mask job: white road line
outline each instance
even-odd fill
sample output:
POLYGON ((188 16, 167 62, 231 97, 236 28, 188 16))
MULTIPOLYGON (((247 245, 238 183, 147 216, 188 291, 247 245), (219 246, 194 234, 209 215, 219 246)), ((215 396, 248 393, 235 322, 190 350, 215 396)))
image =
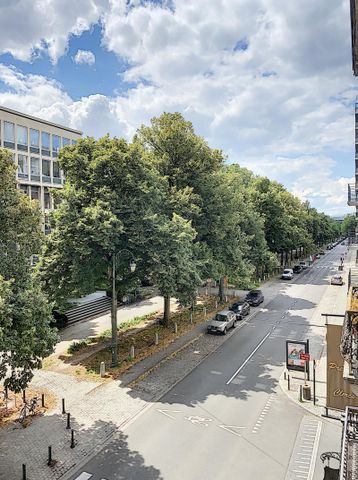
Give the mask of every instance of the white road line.
POLYGON ((84 472, 80 474, 75 480, 89 480, 92 476, 93 475, 86 472, 84 472))
POLYGON ((232 376, 226 383, 228 386, 232 381, 235 377, 236 377, 249 361, 253 356, 256 352, 271 334, 272 332, 271 330, 261 341, 243 363, 235 372, 232 376))

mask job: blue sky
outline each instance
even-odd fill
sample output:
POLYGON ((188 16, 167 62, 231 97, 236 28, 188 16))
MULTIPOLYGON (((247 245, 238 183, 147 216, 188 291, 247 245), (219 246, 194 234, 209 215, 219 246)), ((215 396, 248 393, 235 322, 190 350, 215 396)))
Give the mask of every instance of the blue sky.
POLYGON ((300 9, 285 0, 196 0, 145 1, 135 0, 48 0, 46 12, 41 1, 33 0, 30 10, 26 1, 6 2, 0 0, 0 104, 83 130, 84 134, 98 137, 107 133, 131 139, 136 129, 164 111, 180 111, 208 141, 211 146, 223 149, 230 163, 237 162, 259 174, 278 180, 296 195, 329 214, 338 215, 353 211, 346 204, 346 184, 353 180, 354 156, 354 103, 357 92, 357 79, 352 76, 351 65, 349 3, 344 0, 300 0, 300 9))

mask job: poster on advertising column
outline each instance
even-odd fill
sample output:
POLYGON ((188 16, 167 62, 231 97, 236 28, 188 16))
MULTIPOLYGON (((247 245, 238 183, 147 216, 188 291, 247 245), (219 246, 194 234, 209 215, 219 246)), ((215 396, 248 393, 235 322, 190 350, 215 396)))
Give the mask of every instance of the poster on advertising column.
POLYGON ((308 342, 302 341, 286 340, 286 366, 288 370, 294 370, 304 372, 305 370, 305 360, 303 360, 299 357, 303 354, 309 354, 308 347, 308 342))

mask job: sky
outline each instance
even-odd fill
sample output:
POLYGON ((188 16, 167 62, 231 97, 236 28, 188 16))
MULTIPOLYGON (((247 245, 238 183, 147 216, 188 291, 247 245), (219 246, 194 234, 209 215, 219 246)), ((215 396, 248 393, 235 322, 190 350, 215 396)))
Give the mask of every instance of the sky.
POLYGON ((287 189, 319 210, 334 216, 354 212, 347 204, 347 184, 354 181, 354 106, 358 88, 358 79, 352 75, 349 1, 344 0, 49 0, 0 0, 0 105, 72 127, 97 138, 108 133, 131 140, 137 128, 165 112, 179 111, 192 122, 196 133, 204 137, 211 147, 222 149, 229 163, 236 163, 284 184, 287 189))

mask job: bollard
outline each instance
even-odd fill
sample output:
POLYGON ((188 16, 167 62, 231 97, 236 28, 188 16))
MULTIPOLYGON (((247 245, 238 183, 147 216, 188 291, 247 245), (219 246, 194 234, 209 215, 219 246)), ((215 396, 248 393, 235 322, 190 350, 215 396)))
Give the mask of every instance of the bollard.
POLYGON ((27 480, 26 471, 26 464, 22 464, 22 480, 27 480))
POLYGON ((299 402, 303 403, 302 402, 303 400, 302 397, 302 385, 300 385, 299 388, 299 402))
POLYGON ((67 422, 66 429, 70 429, 71 428, 70 425, 70 414, 68 411, 67 416, 67 422))
POLYGON ((203 309, 204 317, 206 317, 207 313, 207 309, 205 306, 203 309))
POLYGON ((227 294, 225 297, 225 302, 229 301, 228 300, 227 294))
POLYGON ((75 446, 74 435, 74 430, 71 430, 71 442, 70 447, 72 450, 75 446))
POLYGON ((47 464, 49 467, 52 463, 52 446, 48 446, 48 460, 47 464))
POLYGON ((23 401, 25 404, 26 400, 26 390, 23 390, 23 401))
POLYGON ((193 315, 194 314, 190 313, 190 317, 189 317, 191 325, 193 322, 193 315))
POLYGON ((105 375, 105 362, 102 361, 100 364, 100 376, 103 378, 105 375))
POLYGON ((65 400, 66 399, 62 398, 62 414, 65 414, 66 413, 65 406, 65 400))
POLYGON ((174 329, 176 335, 178 332, 178 327, 177 323, 174 323, 174 329))
POLYGON ((208 296, 208 290, 206 287, 205 292, 205 296, 208 296))
POLYGON ((41 403, 42 407, 45 407, 45 395, 46 394, 42 393, 41 398, 41 403))
POLYGON ((8 387, 5 387, 5 399, 7 400, 9 398, 8 395, 8 387))
POLYGON ((288 374, 287 379, 288 385, 288 389, 290 392, 290 375, 288 374))
POLYGON ((215 309, 219 308, 218 307, 218 302, 219 301, 215 300, 215 309))
POLYGON ((158 345, 159 343, 159 334, 157 333, 155 333, 155 345, 158 345))
POLYGON ((130 347, 130 358, 133 359, 135 358, 135 349, 133 345, 130 347))
POLYGON ((284 380, 288 379, 287 378, 287 374, 285 370, 284 372, 284 380))

